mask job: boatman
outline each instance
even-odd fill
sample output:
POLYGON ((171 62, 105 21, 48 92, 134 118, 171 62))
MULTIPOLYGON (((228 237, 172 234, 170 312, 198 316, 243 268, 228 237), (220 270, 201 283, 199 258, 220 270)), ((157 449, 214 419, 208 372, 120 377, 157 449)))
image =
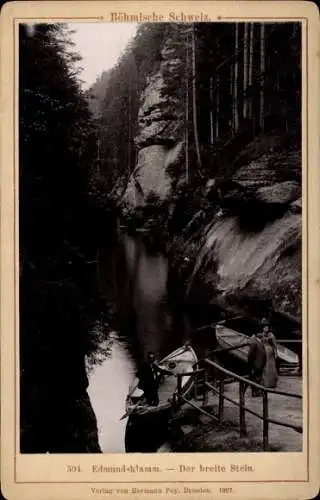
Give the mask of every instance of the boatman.
POLYGON ((138 371, 137 374, 139 381, 138 387, 144 391, 144 395, 146 399, 148 405, 154 406, 158 406, 159 402, 158 389, 163 376, 162 372, 155 363, 155 352, 150 351, 147 356, 147 360, 138 371))

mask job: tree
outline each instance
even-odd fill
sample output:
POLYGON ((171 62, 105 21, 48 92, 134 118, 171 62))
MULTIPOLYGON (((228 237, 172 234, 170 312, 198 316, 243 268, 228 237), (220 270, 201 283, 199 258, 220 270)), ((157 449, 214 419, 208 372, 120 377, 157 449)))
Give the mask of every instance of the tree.
POLYGON ((238 77, 239 67, 238 59, 239 45, 239 27, 238 23, 235 23, 235 54, 234 69, 233 92, 233 129, 235 134, 238 129, 239 125, 238 102, 238 89, 239 81, 238 77))
POLYGON ((168 26, 164 23, 149 23, 139 25, 135 36, 120 57, 117 63, 108 73, 108 77, 105 81, 104 93, 100 87, 98 93, 96 84, 88 91, 93 95, 99 114, 99 123, 98 127, 101 140, 101 175, 109 187, 109 193, 120 184, 125 185, 135 166, 137 153, 134 140, 138 130, 138 112, 142 93, 147 84, 147 79, 156 69, 160 63, 162 42, 168 26))
POLYGON ((264 127, 264 99, 265 71, 265 27, 264 23, 261 23, 260 30, 260 91, 259 122, 260 130, 263 131, 264 127))
POLYGON ((244 30, 243 51, 243 96, 244 94, 243 103, 243 118, 246 119, 247 117, 248 104, 247 97, 246 92, 247 94, 248 78, 248 26, 249 28, 248 23, 244 23, 244 30))
POLYGON ((185 125, 184 123, 185 131, 185 167, 186 173, 185 178, 186 182, 189 182, 189 32, 187 29, 185 33, 186 37, 186 41, 185 48, 186 52, 185 63, 185 91, 186 95, 185 102, 185 125))
POLYGON ((197 120, 197 109, 196 86, 196 41, 195 26, 193 23, 192 28, 192 92, 193 114, 193 118, 194 136, 196 152, 198 165, 200 172, 202 166, 201 159, 199 143, 198 129, 197 120))
POLYGON ((87 381, 84 360, 89 345, 88 330, 95 313, 96 304, 91 272, 85 261, 95 252, 88 243, 92 241, 92 221, 88 207, 87 187, 88 170, 95 147, 94 131, 86 101, 79 85, 74 63, 79 57, 73 53, 65 25, 37 24, 31 34, 26 25, 19 25, 19 151, 20 173, 19 197, 20 287, 21 448, 21 452, 27 453, 99 451, 95 421, 86 392, 87 381), (77 398, 83 402, 82 410, 77 409, 77 398), (78 436, 72 432, 70 428, 76 428, 78 436))
POLYGON ((102 169, 110 187, 122 180, 124 186, 136 163, 137 151, 134 139, 138 134, 138 113, 146 88, 160 67, 164 82, 162 93, 165 100, 165 112, 167 116, 174 116, 181 127, 178 132, 186 143, 184 165, 170 173, 176 182, 180 176, 193 183, 202 178, 206 169, 213 177, 217 163, 223 163, 259 133, 282 125, 286 131, 290 129, 290 123, 299 121, 300 100, 298 95, 300 83, 300 31, 295 23, 272 24, 260 23, 180 23, 150 24, 139 25, 136 35, 111 72, 107 85, 105 99, 101 106, 101 129, 104 157, 102 169), (174 62, 174 72, 171 65, 166 63, 172 55, 174 62), (281 37, 290 40, 290 44, 281 42, 281 37), (224 159, 217 161, 220 152, 224 159), (294 84, 289 83, 291 73, 294 84))

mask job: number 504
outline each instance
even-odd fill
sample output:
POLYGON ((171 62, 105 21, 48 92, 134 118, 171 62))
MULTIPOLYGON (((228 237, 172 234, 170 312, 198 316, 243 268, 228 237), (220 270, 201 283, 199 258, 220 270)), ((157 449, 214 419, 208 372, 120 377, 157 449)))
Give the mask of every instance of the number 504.
POLYGON ((81 472, 81 470, 80 465, 67 465, 67 472, 81 472))

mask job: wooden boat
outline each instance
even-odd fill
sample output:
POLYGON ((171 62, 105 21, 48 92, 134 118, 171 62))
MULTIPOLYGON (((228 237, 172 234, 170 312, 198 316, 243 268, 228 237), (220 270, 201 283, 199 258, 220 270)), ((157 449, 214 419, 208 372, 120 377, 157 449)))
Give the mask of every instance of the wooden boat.
MULTIPOLYGON (((160 367, 170 372, 170 374, 164 374, 163 380, 158 389, 159 402, 158 406, 153 406, 147 405, 145 398, 143 396, 143 391, 138 386, 138 379, 135 379, 129 390, 129 394, 126 401, 126 413, 122 418, 126 417, 133 414, 140 415, 152 413, 167 409, 171 406, 171 399, 177 387, 177 374, 189 372, 196 368, 195 365, 198 359, 193 349, 190 345, 184 345, 171 353, 156 364, 160 367)), ((188 375, 182 378, 182 393, 185 397, 190 393, 194 383, 194 377, 188 375)))
MULTIPOLYGON (((241 361, 247 363, 248 358, 249 344, 253 341, 252 338, 244 334, 222 325, 216 325, 216 337, 220 347, 223 348, 228 348, 239 345, 239 348, 230 351, 230 355, 235 357, 241 361)), ((277 343, 277 354, 281 365, 295 369, 299 369, 299 359, 297 354, 281 344, 277 343)))

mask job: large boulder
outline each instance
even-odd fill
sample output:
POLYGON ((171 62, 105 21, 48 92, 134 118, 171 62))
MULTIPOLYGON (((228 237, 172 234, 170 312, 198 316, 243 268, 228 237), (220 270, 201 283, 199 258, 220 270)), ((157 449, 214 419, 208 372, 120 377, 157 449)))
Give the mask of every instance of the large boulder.
POLYGON ((179 164, 184 153, 184 142, 182 141, 169 148, 163 145, 152 145, 141 150, 138 155, 138 161, 137 166, 131 176, 122 201, 123 205, 132 210, 138 207, 143 207, 150 194, 156 195, 160 201, 164 201, 170 197, 171 191, 171 179, 169 171, 179 164))
POLYGON ((123 200, 124 204, 134 208, 138 206, 143 206, 149 194, 152 193, 156 194, 158 198, 163 200, 169 195, 171 182, 165 171, 164 166, 165 160, 168 152, 167 147, 160 145, 152 145, 142 149, 138 155, 138 164, 131 177, 124 195, 123 200))
POLYGON ((250 312, 250 302, 264 301, 272 306, 272 310, 281 310, 299 317, 301 313, 301 216, 288 211, 283 217, 267 224, 262 230, 255 232, 244 232, 237 217, 224 217, 214 220, 212 224, 204 230, 199 252, 196 258, 187 291, 188 295, 193 301, 198 299, 206 302, 218 304, 222 307, 228 307, 232 304, 242 309, 247 306, 250 312))

